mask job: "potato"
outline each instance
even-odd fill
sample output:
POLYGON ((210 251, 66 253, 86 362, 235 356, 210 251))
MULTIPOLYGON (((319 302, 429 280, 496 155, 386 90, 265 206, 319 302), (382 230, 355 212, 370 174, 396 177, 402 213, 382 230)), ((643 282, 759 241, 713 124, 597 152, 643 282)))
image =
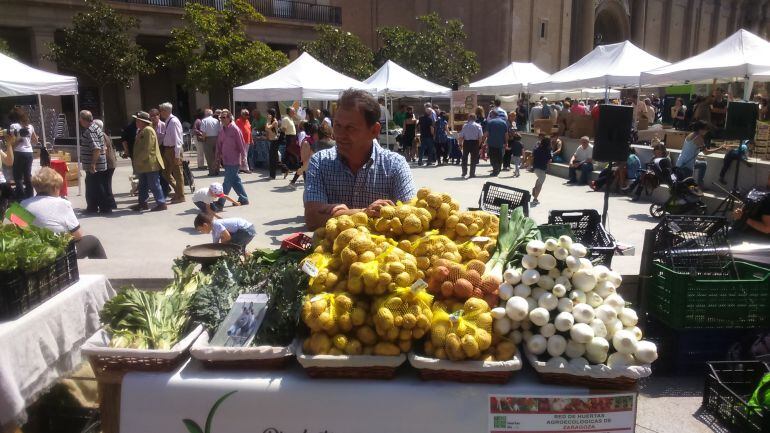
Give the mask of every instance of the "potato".
POLYGON ((446 281, 441 284, 440 288, 441 294, 445 297, 450 297, 454 295, 454 289, 455 285, 456 284, 451 281, 446 281))
POLYGON ((380 342, 375 345, 373 351, 374 355, 383 356, 396 356, 401 353, 400 348, 396 345, 392 343, 380 342))
POLYGON ((447 335, 448 329, 446 325, 442 324, 435 324, 431 329, 431 342, 437 347, 441 347, 445 346, 445 342, 447 335))
POLYGON ((399 337, 397 337, 401 340, 411 340, 412 338, 412 331, 407 329, 401 329, 399 332, 399 337))
POLYGON ((468 358, 475 359, 480 355, 480 350, 479 345, 476 339, 472 335, 468 334, 463 337, 461 341, 462 350, 468 358))
POLYGON ((448 334, 446 340, 446 344, 445 348, 447 355, 450 360, 457 361, 465 359, 465 352, 463 351, 459 337, 455 334, 448 334))
POLYGON ((447 359, 447 354, 445 349, 443 348, 439 348, 435 349, 433 356, 438 359, 447 359))
POLYGON ((399 340, 398 345, 399 348, 402 353, 405 353, 410 351, 412 346, 412 341, 411 339, 407 340, 401 339, 403 340, 399 340))
POLYGON ((369 346, 374 345, 377 341, 377 335, 371 327, 367 326, 362 326, 356 330, 356 335, 357 339, 361 341, 364 345, 369 346))
POLYGON ((329 352, 332 346, 332 344, 328 336, 324 333, 313 333, 310 338, 310 345, 311 353, 316 355, 325 354, 329 352))
POLYGON ((460 278, 455 283, 453 290, 455 297, 462 299, 468 298, 472 295, 473 291, 473 287, 471 283, 466 279, 460 278))
POLYGON ((403 316, 403 328, 410 330, 416 327, 417 319, 414 314, 410 313, 408 313, 403 316))
POLYGON ((432 343, 430 341, 426 341, 424 344, 423 348, 426 355, 433 356, 434 351, 434 347, 432 343))
POLYGON ((334 347, 335 347, 341 350, 344 350, 348 343, 348 340, 346 336, 341 334, 339 334, 334 336, 332 340, 334 347))
POLYGON ((344 350, 347 355, 359 355, 361 354, 363 350, 361 342, 357 340, 350 340, 344 350))
POLYGON ((509 360, 513 358, 516 352, 516 345, 512 342, 507 340, 503 340, 497 344, 496 349, 496 358, 501 361, 509 360))
POLYGON ((349 313, 345 313, 345 314, 340 315, 337 320, 337 324, 341 331, 345 332, 349 332, 353 329, 353 324, 349 313))
POLYGON ((482 351, 488 350, 492 343, 492 337, 490 333, 482 329, 478 329, 475 336, 478 346, 479 350, 482 351))
POLYGON ((357 327, 361 326, 365 323, 366 319, 366 311, 360 308, 354 308, 350 314, 352 325, 357 327))

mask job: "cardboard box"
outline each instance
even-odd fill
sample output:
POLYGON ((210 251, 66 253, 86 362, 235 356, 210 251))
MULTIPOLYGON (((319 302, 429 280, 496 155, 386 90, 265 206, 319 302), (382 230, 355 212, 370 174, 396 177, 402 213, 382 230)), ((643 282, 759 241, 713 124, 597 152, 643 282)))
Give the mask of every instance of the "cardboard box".
POLYGON ((573 117, 569 128, 568 135, 571 138, 579 138, 583 136, 594 137, 594 127, 593 118, 589 116, 578 115, 573 117))
POLYGON ((549 135, 554 126, 552 119, 536 119, 533 124, 533 128, 536 133, 541 131, 549 135))
POLYGON ((666 131, 665 138, 665 144, 667 149, 681 149, 688 132, 684 131, 666 131))

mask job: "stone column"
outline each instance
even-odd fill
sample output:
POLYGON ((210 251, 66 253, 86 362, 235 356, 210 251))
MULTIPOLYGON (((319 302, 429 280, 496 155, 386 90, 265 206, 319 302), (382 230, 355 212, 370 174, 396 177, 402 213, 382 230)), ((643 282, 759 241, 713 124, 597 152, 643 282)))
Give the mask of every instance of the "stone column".
POLYGON ((639 47, 644 47, 646 11, 646 0, 632 0, 631 9, 631 38, 633 43, 639 47))
MULTIPOLYGON (((31 28, 31 39, 32 57, 38 60, 36 67, 45 71, 56 73, 59 71, 56 63, 44 57, 50 52, 48 44, 54 42, 54 37, 55 27, 36 26, 31 28)), ((61 96, 42 96, 42 102, 45 109, 54 109, 58 115, 62 110, 61 96)), ((47 138, 50 142, 50 137, 47 138)))
POLYGON ((578 44, 579 54, 578 58, 583 56, 592 51, 594 47, 595 17, 595 5, 593 0, 580 0, 575 3, 579 5, 579 12, 580 16, 578 28, 576 30, 578 37, 578 44))

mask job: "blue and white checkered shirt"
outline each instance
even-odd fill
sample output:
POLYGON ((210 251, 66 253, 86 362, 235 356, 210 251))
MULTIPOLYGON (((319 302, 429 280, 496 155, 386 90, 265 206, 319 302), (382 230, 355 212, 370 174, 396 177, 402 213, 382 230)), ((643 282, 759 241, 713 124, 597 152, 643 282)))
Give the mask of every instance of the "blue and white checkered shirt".
POLYGON ((338 154, 336 148, 322 150, 314 154, 309 163, 304 193, 304 201, 331 204, 344 204, 352 209, 365 208, 378 199, 389 199, 393 201, 407 201, 416 196, 416 187, 408 164, 403 156, 382 148, 377 143, 373 143, 371 156, 367 163, 354 175, 338 154))

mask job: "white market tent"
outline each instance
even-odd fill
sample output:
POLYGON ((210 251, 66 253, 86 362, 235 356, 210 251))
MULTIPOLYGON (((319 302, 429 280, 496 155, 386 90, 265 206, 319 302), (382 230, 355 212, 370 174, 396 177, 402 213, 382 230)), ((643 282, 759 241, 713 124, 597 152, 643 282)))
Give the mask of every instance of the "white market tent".
POLYGON ((619 43, 599 46, 575 63, 543 80, 529 85, 532 92, 545 92, 559 90, 570 90, 586 88, 638 87, 641 72, 669 65, 669 63, 649 54, 628 41, 619 43))
POLYGON ((360 89, 371 91, 370 86, 340 73, 323 64, 307 53, 302 53, 297 59, 272 74, 250 83, 233 88, 233 100, 238 101, 280 101, 303 100, 337 100, 341 92, 350 88, 360 89))
MULTIPOLYGON (((0 97, 27 96, 36 95, 38 100, 38 106, 41 118, 43 143, 46 143, 43 110, 41 95, 55 96, 74 95, 75 115, 78 116, 78 86, 76 77, 56 74, 33 68, 6 55, 0 53, 0 97)), ((75 122, 76 126, 76 151, 79 157, 80 151, 80 145, 79 122, 75 122)), ((79 176, 80 172, 78 169, 78 188, 80 194, 80 187, 79 176)))
POLYGON ((475 82, 470 83, 467 87, 468 90, 472 90, 482 94, 503 95, 511 95, 519 93, 525 90, 529 83, 537 81, 544 81, 551 75, 542 70, 532 63, 527 63, 513 62, 499 71, 485 78, 475 82))
MULTIPOLYGON (((644 72, 641 77, 642 85, 664 86, 681 83, 709 83, 715 79, 722 80, 746 79, 751 80, 753 74, 770 69, 770 42, 746 30, 741 29, 710 49, 696 55, 673 64, 644 72)), ((748 84, 747 91, 752 88, 748 84)))
POLYGON ((389 139, 389 132, 387 127, 389 114, 388 103, 387 105, 388 98, 399 97, 451 97, 451 89, 431 82, 409 71, 389 59, 377 71, 363 82, 375 91, 377 96, 381 96, 385 98, 385 107, 386 127, 385 129, 386 143, 389 139))
POLYGON ((431 82, 409 71, 389 59, 385 64, 372 75, 363 82, 375 90, 378 96, 399 97, 451 97, 451 89, 431 82))
POLYGON ((609 90, 601 88, 583 88, 585 89, 580 89, 569 91, 556 90, 548 92, 540 92, 536 94, 539 96, 545 96, 550 99, 557 100, 562 100, 568 97, 579 100, 584 99, 602 99, 606 96, 613 99, 616 99, 620 97, 620 90, 614 89, 609 89, 609 90))

